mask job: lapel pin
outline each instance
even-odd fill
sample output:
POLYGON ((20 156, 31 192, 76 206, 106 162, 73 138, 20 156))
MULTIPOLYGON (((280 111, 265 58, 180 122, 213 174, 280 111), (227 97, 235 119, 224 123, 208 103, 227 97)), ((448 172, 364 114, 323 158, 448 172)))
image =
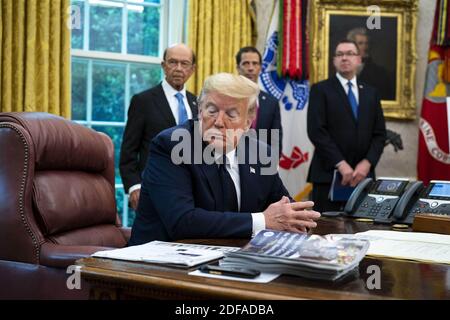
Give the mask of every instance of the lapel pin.
POLYGON ((262 96, 262 99, 265 100, 267 98, 264 96, 262 96))
POLYGON ((358 86, 360 87, 358 88, 363 89, 363 86, 361 85, 358 86))
POLYGON ((250 167, 250 172, 254 174, 255 174, 256 171, 255 170, 253 167, 250 167))

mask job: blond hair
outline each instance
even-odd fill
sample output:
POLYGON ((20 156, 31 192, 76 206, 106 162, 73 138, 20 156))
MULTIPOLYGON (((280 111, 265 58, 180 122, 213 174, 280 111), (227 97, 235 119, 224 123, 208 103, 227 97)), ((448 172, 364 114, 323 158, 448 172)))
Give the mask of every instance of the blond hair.
POLYGON ((245 77, 240 75, 236 75, 228 73, 217 73, 206 78, 198 100, 200 107, 206 95, 212 92, 216 92, 237 99, 246 99, 248 102, 248 107, 247 111, 249 116, 254 116, 256 109, 256 100, 258 97, 260 90, 257 84, 245 77))

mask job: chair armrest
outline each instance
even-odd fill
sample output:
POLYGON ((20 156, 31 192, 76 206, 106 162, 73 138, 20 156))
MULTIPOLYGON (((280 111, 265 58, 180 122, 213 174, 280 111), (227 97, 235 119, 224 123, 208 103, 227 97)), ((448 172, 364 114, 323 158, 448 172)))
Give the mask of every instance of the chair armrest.
POLYGON ((131 228, 127 227, 119 227, 119 229, 124 237, 127 243, 128 243, 129 240, 131 236, 131 228))
POLYGON ((62 245, 46 242, 41 246, 40 257, 40 264, 46 266, 51 267, 62 268, 66 268, 70 265, 74 264, 76 260, 89 256, 94 253, 98 251, 115 249, 115 248, 96 246, 74 246, 62 245))

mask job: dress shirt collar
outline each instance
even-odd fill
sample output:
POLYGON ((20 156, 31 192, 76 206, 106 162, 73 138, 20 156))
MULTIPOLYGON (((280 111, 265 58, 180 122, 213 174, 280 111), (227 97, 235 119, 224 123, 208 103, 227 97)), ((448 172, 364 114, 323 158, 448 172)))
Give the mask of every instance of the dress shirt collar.
POLYGON ((183 89, 179 91, 176 90, 168 83, 166 79, 163 79, 162 83, 162 87, 167 96, 173 97, 179 92, 184 96, 182 97, 186 98, 186 89, 184 85, 183 88, 183 89))
POLYGON ((355 75, 352 79, 348 80, 338 73, 336 73, 336 77, 337 77, 341 84, 345 89, 346 93, 348 89, 348 84, 347 86, 348 81, 350 81, 352 84, 352 88, 356 89, 358 88, 357 85, 356 77, 355 75))
MULTIPOLYGON (((237 156, 236 149, 233 149, 233 150, 229 152, 226 154, 227 162, 230 166, 231 169, 233 169, 238 166, 237 160, 237 156)), ((216 163, 222 156, 222 154, 216 152, 215 157, 216 163)))

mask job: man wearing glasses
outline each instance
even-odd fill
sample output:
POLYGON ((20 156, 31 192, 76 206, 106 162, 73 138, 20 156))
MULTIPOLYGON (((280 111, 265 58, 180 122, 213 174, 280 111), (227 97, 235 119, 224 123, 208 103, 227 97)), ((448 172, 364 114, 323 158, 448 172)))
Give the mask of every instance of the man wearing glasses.
POLYGON ((191 48, 183 44, 178 44, 165 49, 161 65, 165 75, 164 81, 156 86, 133 96, 128 111, 128 118, 124 132, 120 156, 120 172, 125 190, 129 195, 129 202, 131 207, 136 210, 140 195, 141 181, 141 174, 145 166, 149 151, 150 142, 158 133, 165 129, 182 123, 197 116, 196 97, 185 89, 185 84, 195 70, 195 55, 191 48))
POLYGON ((367 177, 375 177, 374 169, 383 151, 386 132, 384 118, 379 95, 376 89, 359 81, 356 76, 361 60, 359 50, 355 42, 348 40, 343 40, 337 44, 334 54, 333 63, 337 73, 326 80, 315 84, 311 87, 307 119, 308 135, 315 148, 314 154, 309 171, 308 180, 313 183, 312 199, 315 204, 314 209, 321 212, 326 211, 341 211, 346 201, 329 201, 329 192, 335 168, 342 176, 342 184, 354 187, 361 181, 367 177))

